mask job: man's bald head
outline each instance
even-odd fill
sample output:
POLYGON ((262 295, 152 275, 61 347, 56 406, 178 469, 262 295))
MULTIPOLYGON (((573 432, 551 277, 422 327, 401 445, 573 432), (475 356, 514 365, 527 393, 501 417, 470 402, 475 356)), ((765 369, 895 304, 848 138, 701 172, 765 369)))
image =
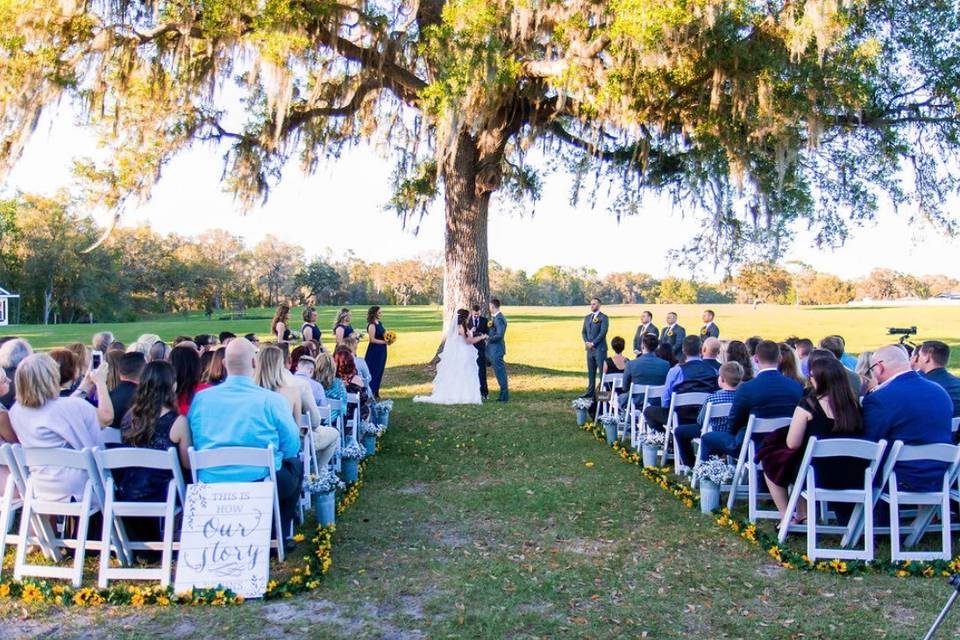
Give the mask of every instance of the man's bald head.
POLYGON ((255 370, 256 349, 252 343, 246 340, 233 340, 226 346, 224 363, 229 376, 233 376, 238 375, 252 377, 255 370))
POLYGON ((717 359, 721 350, 721 345, 720 340, 714 337, 709 337, 704 340, 702 348, 703 357, 709 359, 717 359))
POLYGON ((887 345, 876 350, 871 359, 874 367, 873 371, 877 381, 881 384, 894 376, 911 368, 909 356, 905 350, 898 345, 887 345))

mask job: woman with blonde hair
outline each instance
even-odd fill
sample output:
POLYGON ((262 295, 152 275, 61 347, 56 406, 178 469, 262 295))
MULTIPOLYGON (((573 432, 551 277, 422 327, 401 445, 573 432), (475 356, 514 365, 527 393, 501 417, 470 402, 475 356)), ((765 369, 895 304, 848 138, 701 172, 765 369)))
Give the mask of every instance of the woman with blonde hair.
POLYGON ((859 354, 854 372, 860 376, 861 384, 860 395, 862 396, 871 391, 877 386, 877 381, 873 374, 872 367, 873 351, 864 351, 859 354))
POLYGON ((345 340, 355 332, 351 325, 352 317, 350 310, 347 308, 342 308, 338 314, 333 329, 337 347, 344 344, 345 340))
POLYGON ((336 420, 343 412, 343 404, 346 400, 346 388, 344 382, 336 376, 336 367, 332 355, 327 352, 322 352, 316 358, 316 367, 314 373, 314 378, 320 383, 324 390, 326 398, 329 400, 339 401, 341 405, 339 409, 335 408, 331 408, 331 419, 336 420))
MULTIPOLYGON (((96 409, 86 401, 77 397, 60 397, 60 368, 49 355, 40 353, 29 356, 22 361, 15 374, 16 402, 9 412, 10 421, 17 438, 24 447, 43 448, 65 448, 81 450, 87 447, 103 446, 102 432, 96 409)), ((69 501, 70 499, 81 500, 88 474, 83 471, 53 466, 31 468, 31 477, 38 497, 47 500, 69 501)), ((106 389, 107 367, 100 367, 90 374, 96 376, 98 389, 106 389)))
POLYGON ((299 425, 302 411, 301 392, 286 370, 285 365, 286 358, 281 348, 275 345, 265 345, 257 355, 257 364, 254 381, 258 386, 280 393, 288 402, 295 421, 299 425))
POLYGON ((805 387, 808 386, 806 381, 801 371, 801 365, 800 360, 793 347, 784 342, 780 342, 778 345, 781 357, 778 369, 785 376, 798 382, 805 387))

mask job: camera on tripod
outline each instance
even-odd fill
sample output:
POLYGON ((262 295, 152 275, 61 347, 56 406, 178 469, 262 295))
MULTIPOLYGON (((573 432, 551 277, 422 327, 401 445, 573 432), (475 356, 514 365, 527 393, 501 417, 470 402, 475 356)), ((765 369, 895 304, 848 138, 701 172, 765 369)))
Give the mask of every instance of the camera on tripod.
POLYGON ((916 335, 918 331, 916 326, 909 327, 888 327, 888 335, 900 335, 899 343, 907 348, 908 352, 912 354, 915 347, 917 346, 910 341, 910 337, 916 335))

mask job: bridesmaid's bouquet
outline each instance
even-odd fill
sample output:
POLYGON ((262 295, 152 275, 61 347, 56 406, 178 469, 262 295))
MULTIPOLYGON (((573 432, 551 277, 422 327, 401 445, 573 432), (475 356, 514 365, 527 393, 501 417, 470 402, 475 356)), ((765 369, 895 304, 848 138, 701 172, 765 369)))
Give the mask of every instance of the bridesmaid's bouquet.
POLYGON ((389 345, 393 345, 397 340, 397 336, 396 332, 392 331, 387 331, 384 335, 385 342, 389 345))

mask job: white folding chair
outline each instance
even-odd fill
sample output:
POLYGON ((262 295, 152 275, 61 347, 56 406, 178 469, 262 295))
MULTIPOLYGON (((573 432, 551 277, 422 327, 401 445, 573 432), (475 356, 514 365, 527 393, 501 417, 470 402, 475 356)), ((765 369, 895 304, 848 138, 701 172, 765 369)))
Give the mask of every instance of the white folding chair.
POLYGON ((342 413, 345 417, 345 432, 348 428, 351 432, 351 438, 353 442, 359 442, 360 416, 360 398, 359 394, 347 394, 346 404, 342 413), (354 407, 350 410, 351 405, 354 407))
POLYGON ((953 435, 954 442, 957 440, 957 434, 960 429, 960 417, 955 417, 957 418, 952 418, 951 425, 951 432, 953 435))
MULTIPOLYGON (((638 449, 640 445, 640 438, 647 431, 646 422, 643 416, 643 411, 650 406, 652 399, 659 399, 662 405, 663 395, 665 391, 665 385, 653 386, 655 385, 635 385, 642 388, 642 400, 639 407, 635 404, 633 391, 628 402, 629 412, 628 416, 631 426, 631 444, 634 449, 638 449)), ((630 388, 634 388, 633 382, 630 388)))
POLYGON ((102 436, 104 444, 122 444, 122 434, 121 430, 113 427, 106 427, 102 429, 102 436))
POLYGON ((742 485, 745 473, 747 482, 746 493, 748 500, 748 517, 751 522, 756 522, 757 518, 774 519, 779 519, 781 514, 776 510, 762 510, 758 508, 758 500, 763 499, 771 499, 770 493, 760 486, 761 479, 759 475, 762 470, 762 465, 755 462, 756 452, 755 436, 763 435, 790 425, 791 417, 769 418, 758 418, 752 413, 748 420, 744 439, 741 445, 727 503, 728 508, 732 510, 738 496, 743 496, 744 492, 742 485))
POLYGON ((780 525, 778 537, 780 543, 784 542, 788 533, 805 530, 807 537, 807 556, 812 561, 823 558, 832 558, 872 561, 874 557, 874 541, 873 508, 875 497, 874 481, 887 443, 884 439, 876 442, 850 438, 835 438, 823 440, 811 436, 804 455, 797 478, 780 525), (848 456, 870 462, 864 471, 864 481, 862 487, 847 489, 826 489, 817 487, 814 460, 848 456), (863 521, 865 536, 863 550, 852 548, 844 542, 854 524, 852 520, 848 526, 820 524, 816 515, 821 504, 830 502, 853 504, 864 514, 863 521), (844 536, 840 548, 825 548, 817 546, 817 534, 840 534, 844 536), (805 525, 790 525, 800 498, 806 499, 808 517, 805 525))
POLYGON ((16 513, 23 507, 22 497, 25 493, 24 483, 18 466, 14 457, 12 447, 8 444, 3 444, 0 448, 0 467, 6 471, 7 475, 3 485, 3 493, 0 499, 0 574, 2 574, 2 561, 5 556, 6 544, 19 544, 20 536, 11 532, 12 527, 16 513))
POLYGON ((174 534, 177 529, 176 517, 185 501, 185 483, 176 449, 172 447, 165 451, 149 449, 127 447, 95 451, 94 455, 104 487, 103 523, 98 587, 102 589, 107 588, 109 580, 159 580, 161 586, 166 587, 170 584, 173 554, 175 547, 174 534), (114 471, 119 469, 125 470, 129 473, 142 469, 169 471, 172 478, 168 481, 166 500, 159 502, 117 501, 114 471), (124 550, 131 566, 116 568, 110 566, 110 550, 115 544, 113 537, 115 531, 124 531, 123 522, 124 517, 151 518, 161 518, 163 522, 163 541, 133 541, 123 538, 116 540, 116 546, 124 550), (142 550, 161 551, 161 568, 140 568, 133 566, 133 552, 142 550))
MULTIPOLYGON (((334 472, 340 472, 341 468, 342 429, 338 428, 339 421, 335 421, 331 419, 333 408, 332 406, 322 406, 317 408, 320 414, 320 425, 328 427, 338 429, 341 435, 340 441, 338 441, 336 449, 328 465, 334 472)), ((316 462, 316 446, 314 441, 313 448, 314 459, 316 462)), ((321 470, 318 467, 317 471, 318 475, 321 470)))
POLYGON ((952 485, 957 482, 958 470, 960 466, 960 446, 942 443, 938 444, 908 446, 897 440, 892 448, 886 464, 890 469, 886 482, 881 488, 880 500, 888 503, 890 517, 891 561, 895 563, 902 561, 923 561, 939 559, 952 560, 951 545, 951 518, 950 505, 952 485), (940 490, 926 492, 904 491, 899 488, 896 477, 896 463, 919 460, 947 463, 940 490), (941 551, 902 551, 901 545, 911 547, 930 529, 932 520, 939 513, 940 519, 941 551), (901 544, 900 505, 915 505, 918 509, 914 520, 906 530, 909 534, 907 540, 901 544))
MULTIPOLYGON (((14 576, 18 581, 27 576, 68 579, 75 589, 81 586, 85 555, 88 549, 99 549, 99 542, 88 539, 89 518, 100 511, 103 503, 103 491, 92 451, 87 449, 80 451, 63 448, 24 448, 16 445, 13 451, 20 469, 25 478, 24 503, 20 525, 19 541, 15 561, 14 576), (73 567, 52 566, 29 564, 26 555, 28 546, 32 543, 29 534, 31 520, 36 518, 43 519, 48 516, 71 517, 77 518, 77 529, 76 538, 69 539, 52 532, 48 544, 56 548, 74 548, 73 567), (38 495, 35 488, 36 480, 30 470, 36 467, 59 467, 83 472, 87 475, 80 502, 50 500, 38 495)), ((118 557, 123 558, 123 551, 118 549, 118 557)))
MULTIPOLYGON (((704 418, 701 429, 701 435, 712 431, 711 420, 725 418, 729 417, 732 405, 732 403, 716 403, 710 402, 706 404, 704 412, 704 418)), ((701 438, 697 437, 692 440, 692 444, 695 449, 695 457, 694 468, 701 462, 700 447, 701 438)), ((691 474, 691 485, 694 489, 697 485, 697 481, 691 474)), ((675 442, 675 448, 678 443, 675 442)))
POLYGON ((597 403, 595 414, 595 421, 598 421, 600 417, 609 415, 618 416, 619 408, 619 404, 617 400, 617 389, 622 390, 623 380, 623 373, 608 373, 601 376, 601 391, 605 390, 609 388, 610 394, 609 399, 597 403))
POLYGON ((199 482, 199 470, 230 466, 243 466, 264 468, 268 470, 268 477, 274 488, 274 511, 273 518, 274 522, 271 546, 277 550, 278 559, 284 562, 284 540, 283 523, 281 522, 273 445, 264 449, 248 447, 221 447, 197 451, 191 446, 188 451, 192 475, 194 483, 199 482))
POLYGON ((679 474, 679 457, 670 453, 671 446, 674 440, 673 435, 673 431, 679 424, 679 418, 677 412, 680 408, 692 406, 701 407, 711 394, 698 392, 678 393, 675 392, 671 394, 671 400, 665 427, 665 436, 664 445, 661 454, 660 467, 665 466, 669 456, 673 455, 674 461, 675 472, 679 474))
POLYGON ((304 522, 304 513, 311 508, 310 492, 305 488, 311 474, 318 474, 316 467, 316 452, 314 444, 313 434, 309 414, 302 414, 300 422, 300 435, 301 441, 300 456, 302 464, 303 476, 298 504, 298 514, 299 522, 304 522))

